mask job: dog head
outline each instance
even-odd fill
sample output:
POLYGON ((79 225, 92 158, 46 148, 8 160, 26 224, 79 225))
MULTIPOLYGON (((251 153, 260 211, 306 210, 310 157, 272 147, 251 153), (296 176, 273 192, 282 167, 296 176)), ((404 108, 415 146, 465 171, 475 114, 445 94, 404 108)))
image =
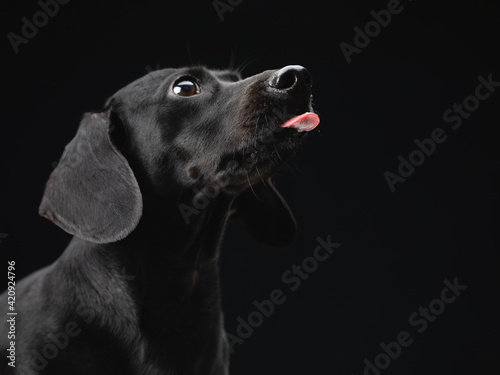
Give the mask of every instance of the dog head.
POLYGON ((138 163, 153 184, 161 185, 166 177, 170 182, 173 174, 178 183, 185 187, 213 185, 224 192, 237 194, 270 175, 295 151, 306 133, 317 125, 317 116, 311 113, 311 80, 308 72, 301 66, 289 66, 279 70, 266 72, 241 80, 238 73, 230 71, 213 71, 200 67, 156 71, 132 83, 116 93, 108 103, 110 110, 116 112, 127 133, 128 147, 135 148, 128 157, 137 157, 138 163))
POLYGON ((312 112, 311 79, 309 74, 302 66, 288 66, 278 70, 270 70, 242 80, 237 72, 193 67, 155 71, 121 89, 108 100, 104 111, 85 115, 77 134, 67 147, 59 164, 48 181, 40 212, 67 231, 81 238, 95 242, 111 242, 124 238, 135 228, 142 214, 143 194, 151 196, 177 190, 209 189, 236 197, 233 209, 234 215, 252 234, 264 243, 277 246, 287 244, 295 233, 295 222, 285 202, 268 179, 297 149, 307 132, 318 124, 319 118, 312 112), (282 224, 281 229, 270 223, 277 220, 282 224))

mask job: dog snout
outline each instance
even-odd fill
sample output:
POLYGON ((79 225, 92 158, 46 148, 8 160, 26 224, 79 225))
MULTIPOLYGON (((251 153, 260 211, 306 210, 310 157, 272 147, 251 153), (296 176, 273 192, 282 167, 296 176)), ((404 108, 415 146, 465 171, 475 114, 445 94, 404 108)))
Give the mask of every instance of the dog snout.
POLYGON ((269 78, 268 83, 270 88, 291 94, 298 91, 303 92, 311 89, 311 85, 312 81, 311 76, 307 70, 303 66, 297 65, 288 65, 274 72, 269 78))

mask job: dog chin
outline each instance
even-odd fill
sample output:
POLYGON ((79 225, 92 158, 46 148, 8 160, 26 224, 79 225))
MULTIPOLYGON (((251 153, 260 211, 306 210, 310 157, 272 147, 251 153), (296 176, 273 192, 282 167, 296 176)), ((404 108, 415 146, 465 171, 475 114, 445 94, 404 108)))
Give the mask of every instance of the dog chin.
POLYGON ((245 141, 246 145, 235 152, 226 153, 219 161, 215 180, 220 189, 227 193, 239 193, 254 185, 262 182, 282 167, 298 151, 309 131, 315 128, 319 122, 318 116, 311 112, 306 112, 300 115, 294 116, 285 121, 277 118, 267 122, 266 127, 260 126, 260 130, 252 138, 248 137, 245 141))
POLYGON ((282 167, 295 153, 299 148, 301 141, 305 136, 302 134, 292 137, 295 139, 277 140, 271 142, 252 147, 234 155, 232 159, 226 163, 226 169, 217 177, 217 184, 222 191, 231 194, 238 194, 252 186, 260 183, 264 181, 282 167))

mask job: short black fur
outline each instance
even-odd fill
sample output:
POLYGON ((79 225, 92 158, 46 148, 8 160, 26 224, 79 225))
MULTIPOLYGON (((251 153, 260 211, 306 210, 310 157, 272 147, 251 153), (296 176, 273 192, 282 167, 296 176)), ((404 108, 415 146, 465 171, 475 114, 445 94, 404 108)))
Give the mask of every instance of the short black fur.
MULTIPOLYGON (((75 236, 56 262, 17 283, 17 361, 15 369, 7 365, 5 354, 8 347, 6 321, 0 325, 1 374, 124 375, 223 375, 228 374, 229 350, 223 326, 218 264, 219 246, 226 222, 231 217, 263 244, 275 247, 287 246, 295 238, 295 221, 286 203, 271 183, 270 177, 297 149, 305 134, 278 126, 293 116, 312 110, 309 74, 301 66, 286 70, 288 76, 278 83, 275 69, 242 80, 237 72, 211 70, 199 67, 155 71, 121 89, 109 99, 101 112, 85 114, 74 139, 68 144, 58 165, 49 178, 40 208, 40 214, 75 236), (202 90, 193 97, 177 97, 172 86, 179 78, 193 80, 202 90)), ((0 296, 2 309, 8 306, 5 293, 0 296)))

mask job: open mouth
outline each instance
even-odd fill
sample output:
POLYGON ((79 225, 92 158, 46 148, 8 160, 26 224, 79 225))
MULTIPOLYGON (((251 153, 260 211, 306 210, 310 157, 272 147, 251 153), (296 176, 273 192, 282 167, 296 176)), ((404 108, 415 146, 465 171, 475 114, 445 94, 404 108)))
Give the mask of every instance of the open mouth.
POLYGON ((251 144, 238 152, 225 155, 219 163, 219 170, 224 170, 226 175, 231 176, 231 184, 225 188, 228 190, 236 190, 247 186, 251 183, 255 183, 260 181, 281 165, 295 153, 301 143, 306 133, 316 128, 320 121, 319 116, 312 112, 305 112, 301 114, 294 116, 283 122, 282 120, 272 127, 267 126, 251 144))
POLYGON ((303 138, 306 133, 311 131, 317 127, 320 121, 319 116, 312 112, 307 111, 299 115, 294 116, 288 119, 279 121, 277 125, 271 130, 273 135, 274 145, 275 147, 286 146, 288 144, 289 146, 303 138))
POLYGON ((294 129, 300 132, 306 131, 307 132, 312 130, 317 127, 320 121, 319 117, 317 114, 310 112, 306 112, 301 115, 295 116, 283 123, 279 128, 285 128, 294 129))
POLYGON ((301 143, 301 140, 306 133, 316 128, 320 121, 319 116, 312 112, 306 112, 300 115, 294 116, 271 129, 264 131, 259 139, 243 153, 243 158, 249 160, 249 164, 265 164, 276 155, 278 160, 283 158, 279 155, 285 155, 293 153, 301 143))

